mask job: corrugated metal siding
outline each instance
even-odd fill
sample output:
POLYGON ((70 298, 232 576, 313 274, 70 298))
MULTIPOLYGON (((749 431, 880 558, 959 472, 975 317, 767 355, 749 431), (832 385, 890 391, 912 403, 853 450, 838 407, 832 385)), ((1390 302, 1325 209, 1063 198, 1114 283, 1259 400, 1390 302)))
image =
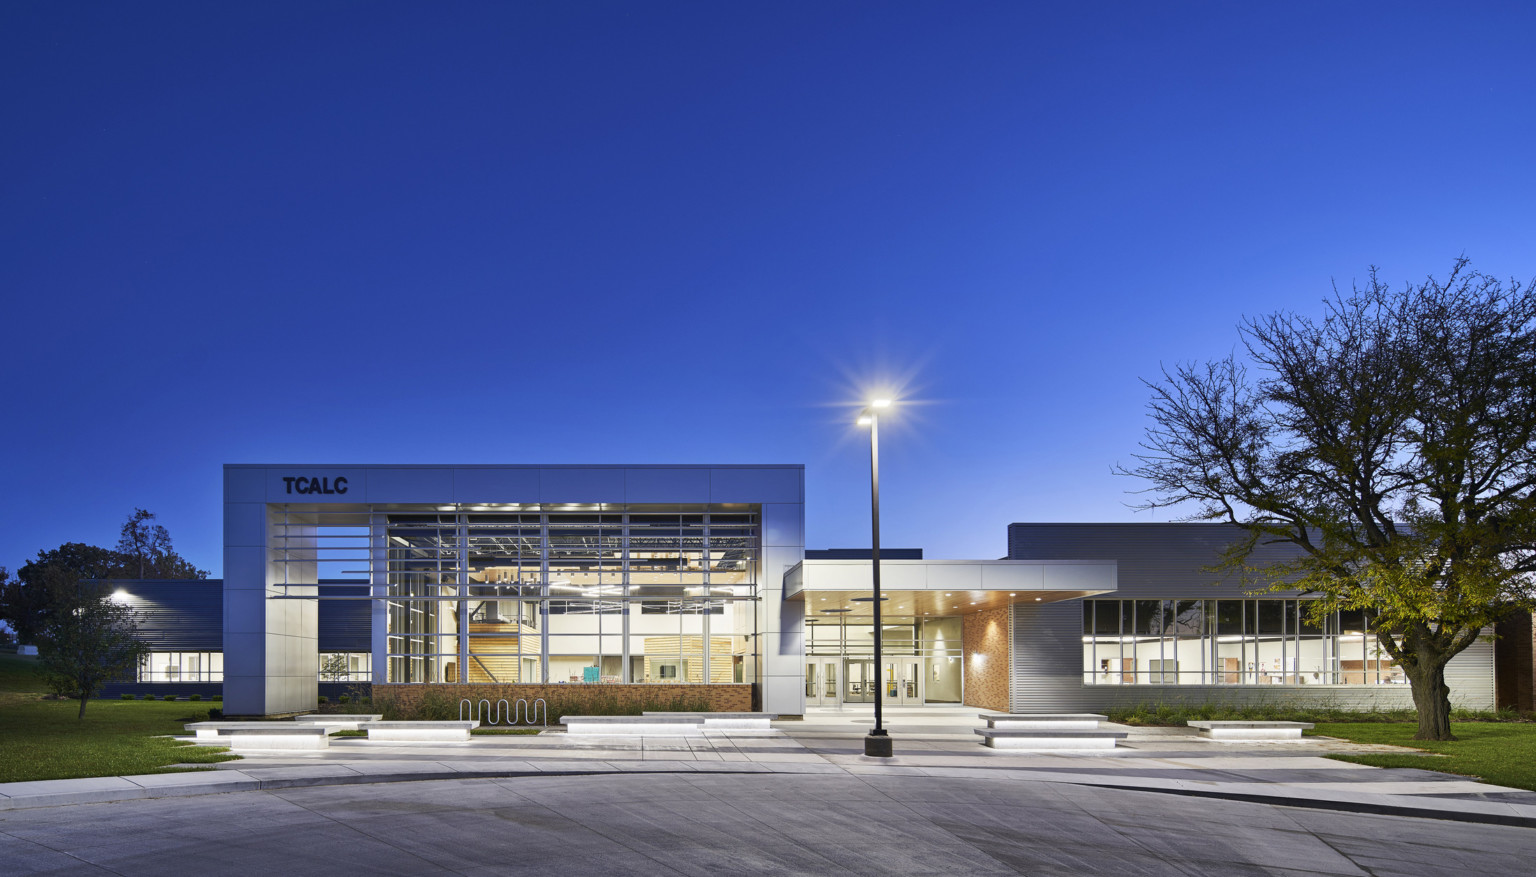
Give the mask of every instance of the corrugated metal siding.
MULTIPOLYGON (((1118 565, 1118 591, 1112 595, 1122 597, 1205 598, 1242 595, 1243 591, 1262 586, 1262 582, 1243 583, 1234 576, 1216 576, 1204 569, 1217 563, 1221 552, 1243 535, 1235 526, 1215 524, 1050 524, 1016 523, 1008 526, 1009 559, 1035 560, 1054 559, 1089 560, 1115 560, 1118 565)), ((1251 561, 1257 566, 1293 559, 1299 550, 1289 545, 1264 545, 1255 550, 1251 561)))
POLYGON ((1074 600, 1035 606, 1017 605, 1013 607, 1011 700, 1013 712, 1036 712, 1069 711, 1085 708, 1081 666, 1083 653, 1081 642, 1082 616, 1081 601, 1074 600))
MULTIPOLYGON (((1480 640, 1452 659, 1446 667, 1446 681, 1451 690, 1451 701, 1456 706, 1471 709, 1494 709, 1496 700, 1495 643, 1480 640)), ((1492 628, 1484 629, 1484 634, 1492 634, 1492 628)))
MULTIPOLYGON (((223 580, 124 580, 111 582, 112 588, 126 593, 129 606, 141 614, 139 621, 140 638, 156 651, 223 651, 223 580)), ((367 652, 371 650, 371 602, 366 600, 322 600, 318 601, 319 650, 326 652, 367 652)), ((368 596, 368 585, 355 586, 325 588, 326 595, 347 596, 368 596)))
POLYGON ((139 614, 139 638, 156 651, 222 651, 223 595, 223 580, 182 580, 178 581, 133 580, 111 582, 112 587, 126 595, 126 603, 139 614))
MULTIPOLYGON (((323 652, 371 652, 371 600, 334 600, 320 599, 318 610, 318 651, 323 652)), ((349 586, 323 587, 324 596, 369 596, 369 586, 364 584, 354 587, 349 586)))

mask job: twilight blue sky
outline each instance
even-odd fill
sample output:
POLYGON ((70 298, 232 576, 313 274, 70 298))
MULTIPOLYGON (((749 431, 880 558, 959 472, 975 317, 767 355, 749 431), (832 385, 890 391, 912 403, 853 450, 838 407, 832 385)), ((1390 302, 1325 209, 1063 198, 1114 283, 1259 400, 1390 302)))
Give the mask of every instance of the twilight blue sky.
POLYGON ((813 548, 867 544, 867 444, 850 422, 867 388, 890 387, 907 403, 882 429, 884 542, 944 557, 1000 557, 1008 521, 1142 521, 1112 464, 1128 461, 1145 427, 1143 386, 1164 362, 1225 355, 1241 315, 1316 308, 1334 280, 1345 286, 1376 263, 1395 284, 1445 271, 1459 253, 1499 276, 1536 274, 1536 66, 1529 58, 1536 8, 1526 3, 368 3, 12 2, 0 4, 0 304, 6 338, 0 394, 0 566, 69 540, 110 545, 133 506, 154 510, 192 561, 220 572, 222 462, 800 462, 807 465, 807 541, 813 548))

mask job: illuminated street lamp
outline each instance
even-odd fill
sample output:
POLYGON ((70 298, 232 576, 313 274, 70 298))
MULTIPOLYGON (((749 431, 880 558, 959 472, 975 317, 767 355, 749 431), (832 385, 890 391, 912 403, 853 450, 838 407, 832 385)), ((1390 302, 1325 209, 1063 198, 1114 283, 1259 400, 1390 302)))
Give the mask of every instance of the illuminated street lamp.
POLYGON ((879 504, 878 426, 879 411, 891 406, 890 399, 874 399, 857 420, 859 425, 868 425, 870 432, 872 494, 872 569, 873 591, 872 595, 874 642, 874 666, 876 679, 874 707, 875 726, 865 738, 865 755, 884 758, 893 757, 893 743, 884 728, 882 711, 885 683, 882 650, 882 635, 880 567, 879 504))

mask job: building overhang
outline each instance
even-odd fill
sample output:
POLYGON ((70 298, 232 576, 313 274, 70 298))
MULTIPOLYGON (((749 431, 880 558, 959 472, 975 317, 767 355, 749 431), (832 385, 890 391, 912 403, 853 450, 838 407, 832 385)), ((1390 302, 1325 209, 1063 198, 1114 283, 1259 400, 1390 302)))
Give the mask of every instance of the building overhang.
MULTIPOLYGON (((909 616, 955 615, 1019 604, 1047 603, 1099 595, 1117 590, 1117 564, 1110 560, 881 560, 882 614, 909 616)), ((868 560, 805 560, 785 572, 784 601, 803 603, 807 620, 846 618, 852 619, 872 617, 872 563, 868 560)))

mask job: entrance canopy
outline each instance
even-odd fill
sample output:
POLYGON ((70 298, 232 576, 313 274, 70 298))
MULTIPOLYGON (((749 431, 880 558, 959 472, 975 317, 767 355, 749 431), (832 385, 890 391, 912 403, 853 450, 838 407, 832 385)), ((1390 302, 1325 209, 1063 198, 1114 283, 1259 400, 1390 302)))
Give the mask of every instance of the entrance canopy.
MULTIPOLYGON (((1051 602, 1098 595, 1117 590, 1117 564, 1110 560, 881 560, 882 614, 920 617, 957 615, 1019 603, 1051 602)), ((872 561, 811 559, 795 565, 784 574, 784 601, 805 603, 805 618, 836 617, 851 619, 872 617, 872 561)))

